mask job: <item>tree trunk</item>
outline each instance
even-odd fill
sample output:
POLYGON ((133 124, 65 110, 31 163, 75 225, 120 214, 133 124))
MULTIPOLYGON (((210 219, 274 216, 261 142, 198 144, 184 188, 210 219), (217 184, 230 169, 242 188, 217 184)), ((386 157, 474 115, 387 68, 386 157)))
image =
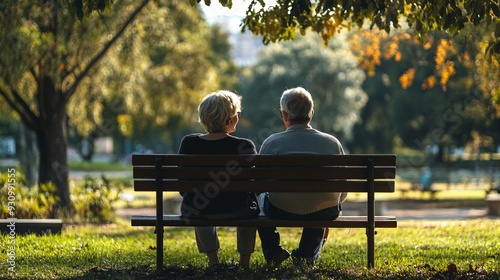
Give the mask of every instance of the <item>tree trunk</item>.
POLYGON ((67 118, 66 113, 66 107, 67 103, 63 94, 54 86, 54 82, 49 78, 45 76, 40 84, 38 98, 40 115, 39 120, 39 129, 36 131, 40 156, 39 166, 39 184, 51 182, 57 187, 57 194, 60 200, 57 206, 66 209, 70 208, 71 204, 68 179, 67 151, 66 122, 67 118))
POLYGON ((80 141, 80 145, 78 151, 83 161, 90 162, 91 162, 93 157, 94 151, 93 153, 94 147, 94 141, 89 137, 90 138, 85 138, 80 141))
POLYGON ((447 160, 445 158, 447 154, 447 146, 443 145, 444 144, 439 144, 438 147, 438 152, 435 158, 434 162, 439 163, 443 163, 447 160))

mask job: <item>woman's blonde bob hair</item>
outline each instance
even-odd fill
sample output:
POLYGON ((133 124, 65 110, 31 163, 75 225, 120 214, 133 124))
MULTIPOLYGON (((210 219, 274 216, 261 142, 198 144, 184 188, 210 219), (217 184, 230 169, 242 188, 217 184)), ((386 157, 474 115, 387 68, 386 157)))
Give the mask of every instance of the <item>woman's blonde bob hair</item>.
POLYGON ((225 128, 228 124, 231 118, 235 116, 241 109, 241 101, 242 97, 232 92, 225 90, 219 90, 208 95, 203 99, 198 108, 199 121, 204 128, 209 133, 226 132, 225 128))

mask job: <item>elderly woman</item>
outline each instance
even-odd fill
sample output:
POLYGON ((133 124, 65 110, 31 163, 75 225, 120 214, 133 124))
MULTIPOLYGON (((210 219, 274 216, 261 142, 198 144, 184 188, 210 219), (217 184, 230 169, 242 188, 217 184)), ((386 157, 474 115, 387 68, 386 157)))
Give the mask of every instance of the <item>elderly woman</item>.
MULTIPOLYGON (((179 152, 181 154, 256 154, 256 148, 253 142, 247 139, 236 137, 229 134, 235 131, 240 118, 241 110, 241 97, 232 92, 221 90, 210 94, 204 98, 198 108, 199 121, 206 131, 205 133, 196 133, 185 136, 182 140, 179 152)), ((247 218, 257 217, 259 210, 254 193, 219 192, 215 197, 205 197, 199 192, 180 193, 183 197, 181 212, 184 217, 192 219, 212 219, 247 218)), ((207 254, 209 266, 220 266, 218 251, 220 247, 216 227, 195 227, 195 234, 199 252, 207 254)), ((251 254, 254 250, 256 232, 255 228, 242 227, 237 229, 237 248, 240 255, 240 266, 248 266, 251 254)))

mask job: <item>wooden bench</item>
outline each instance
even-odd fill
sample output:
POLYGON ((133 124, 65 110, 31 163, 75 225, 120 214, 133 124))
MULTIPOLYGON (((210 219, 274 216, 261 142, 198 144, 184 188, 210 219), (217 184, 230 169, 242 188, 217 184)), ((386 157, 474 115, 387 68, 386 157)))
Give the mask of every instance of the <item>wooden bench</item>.
POLYGON ((397 221, 395 216, 375 216, 375 192, 395 192, 396 155, 222 155, 207 155, 149 154, 147 155, 132 155, 134 190, 156 192, 156 215, 136 215, 131 218, 131 226, 152 226, 156 228, 157 269, 163 269, 163 228, 167 226, 200 226, 299 227, 365 228, 367 236, 367 256, 369 269, 374 267, 374 244, 375 228, 397 228, 397 221), (367 216, 342 216, 335 220, 303 221, 273 219, 262 216, 255 219, 235 220, 197 220, 184 218, 178 215, 163 215, 163 195, 164 191, 193 191, 212 196, 220 191, 237 192, 248 191, 259 192, 359 192, 367 194, 367 216))

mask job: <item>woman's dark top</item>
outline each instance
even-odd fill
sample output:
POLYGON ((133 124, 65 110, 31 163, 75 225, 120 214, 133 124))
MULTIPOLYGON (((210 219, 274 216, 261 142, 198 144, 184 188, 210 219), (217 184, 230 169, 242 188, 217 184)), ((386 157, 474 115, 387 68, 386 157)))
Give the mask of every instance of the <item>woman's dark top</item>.
MULTIPOLYGON (((220 214, 228 213, 228 218, 235 213, 248 207, 248 200, 253 194, 247 193, 219 192, 216 194, 211 193, 207 195, 203 194, 203 186, 200 187, 201 192, 191 192, 181 193, 183 197, 181 212, 184 217, 196 219, 205 218, 211 218, 210 215, 216 216, 220 214)), ((199 137, 201 133, 187 135, 183 138, 180 145, 179 154, 257 154, 255 144, 250 140, 233 136, 229 136, 218 140, 206 140, 199 137)), ((221 180, 226 180, 226 178, 221 178, 221 180)))

